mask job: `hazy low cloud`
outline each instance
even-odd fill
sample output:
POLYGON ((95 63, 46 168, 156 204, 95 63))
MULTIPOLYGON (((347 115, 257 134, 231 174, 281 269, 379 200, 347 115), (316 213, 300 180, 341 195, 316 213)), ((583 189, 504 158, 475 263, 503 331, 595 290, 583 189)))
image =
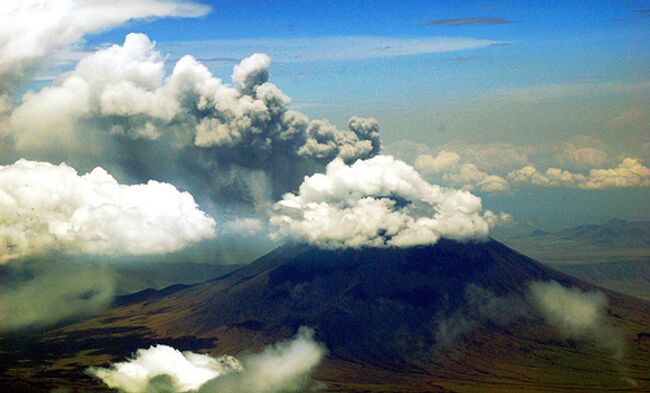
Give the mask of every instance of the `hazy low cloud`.
POLYGON ((260 232, 264 229, 265 225, 264 221, 262 219, 253 217, 239 217, 232 220, 228 221, 223 224, 222 229, 225 233, 234 235, 247 236, 258 234, 260 232))
POLYGON ((472 332, 488 323, 504 326, 518 320, 531 320, 536 316, 541 316, 545 323, 557 330, 559 338, 578 340, 595 343, 611 354, 614 359, 620 361, 624 352, 623 334, 607 321, 608 309, 608 298, 600 291, 586 291, 573 287, 565 287, 554 281, 533 281, 528 283, 526 290, 522 292, 513 292, 507 295, 497 296, 489 290, 470 283, 465 290, 464 300, 459 308, 449 315, 439 314, 435 319, 436 328, 435 335, 437 346, 443 348, 452 344, 461 337, 472 332))
POLYGON ((603 293, 594 291, 584 292, 577 288, 565 287, 551 280, 550 282, 532 282, 529 287, 529 295, 533 304, 537 307, 547 322, 556 328, 563 337, 574 339, 587 339, 592 340, 611 353, 618 359, 622 357, 624 347, 621 333, 606 321, 608 303, 607 298, 603 293))
POLYGON ((624 159, 617 167, 611 168, 592 169, 586 174, 576 173, 566 170, 558 168, 550 168, 543 172, 538 171, 534 166, 530 165, 511 172, 508 176, 509 180, 518 183, 547 187, 565 187, 585 189, 598 189, 613 188, 636 187, 650 187, 650 169, 642 164, 638 159, 629 157, 624 159))
POLYGON ((513 21, 504 18, 496 17, 492 17, 483 16, 479 17, 468 17, 460 18, 440 19, 432 20, 428 22, 429 25, 448 26, 455 26, 478 25, 500 25, 513 23, 513 21))
POLYGON ((159 345, 137 351, 130 360, 113 364, 108 368, 90 368, 89 373, 103 381, 107 386, 128 393, 163 392, 177 393, 195 391, 202 393, 233 392, 250 393, 300 392, 309 386, 311 374, 321 362, 326 351, 322 345, 314 340, 314 331, 308 328, 302 327, 294 338, 274 344, 257 353, 236 358, 226 355, 215 358, 208 355, 179 351, 166 345, 159 345))
POLYGON ((520 145, 516 145, 508 143, 486 143, 484 144, 463 144, 456 146, 451 146, 448 148, 455 148, 467 162, 472 163, 484 171, 501 173, 504 170, 510 170, 528 163, 531 155, 536 151, 532 146, 520 145))
POLYGON ((55 263, 48 260, 37 263, 15 264, 0 266, 0 327, 0 331, 14 330, 49 325, 68 320, 89 316, 100 312, 110 305, 115 295, 115 277, 108 269, 87 264, 55 263))
POLYGON ((367 160, 359 160, 348 166, 339 158, 329 164, 324 174, 316 174, 305 178, 297 194, 288 193, 275 205, 270 220, 273 237, 307 242, 323 247, 378 247, 393 246, 404 247, 425 244, 435 244, 440 237, 463 240, 468 239, 482 239, 487 236, 491 227, 501 218, 490 211, 483 211, 480 198, 466 191, 443 188, 426 182, 411 166, 390 156, 378 156, 367 160))
POLYGON ((157 0, 147 0, 135 2, 127 0, 120 0, 108 2, 100 2, 89 0, 54 0, 50 1, 28 0, 5 0, 0 3, 0 94, 9 92, 25 79, 36 63, 54 50, 70 45, 81 39, 83 35, 107 29, 133 19, 170 16, 189 17, 204 15, 210 10, 208 6, 189 1, 157 0))
POLYGON ((471 283, 465 288, 464 299, 461 308, 446 316, 442 312, 435 319, 436 329, 434 334, 437 348, 447 348, 463 336, 468 334, 489 322, 501 326, 505 326, 512 322, 522 318, 530 317, 530 307, 523 296, 516 294, 504 296, 498 296, 489 290, 471 283))
POLYGON ((501 100, 508 102, 530 103, 549 102, 558 101, 562 99, 576 99, 576 97, 589 97, 616 94, 617 93, 631 93, 647 91, 650 86, 650 81, 628 82, 582 82, 574 83, 546 84, 531 86, 498 88, 486 95, 485 98, 494 102, 501 100))
POLYGON ((163 253, 175 251, 187 245, 215 235, 215 221, 200 210, 189 193, 179 191, 172 185, 155 181, 136 185, 121 185, 109 174, 101 168, 96 168, 90 173, 80 175, 72 168, 64 164, 56 166, 48 163, 20 160, 12 165, 0 166, 0 262, 51 251, 112 255, 137 255, 163 253))

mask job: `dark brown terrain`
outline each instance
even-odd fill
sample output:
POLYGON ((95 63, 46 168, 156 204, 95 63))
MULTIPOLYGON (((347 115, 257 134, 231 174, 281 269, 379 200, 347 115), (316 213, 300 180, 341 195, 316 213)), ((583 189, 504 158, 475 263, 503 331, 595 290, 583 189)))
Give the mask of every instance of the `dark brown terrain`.
POLYGON ((562 284, 587 289, 599 289, 544 266, 495 241, 463 244, 444 240, 434 246, 403 249, 367 249, 325 250, 299 245, 283 246, 234 273, 202 284, 167 288, 162 291, 147 291, 121 298, 115 307, 94 318, 52 330, 3 337, 0 343, 0 391, 46 391, 55 387, 101 391, 103 386, 84 374, 84 368, 124 358, 138 348, 157 343, 171 344, 179 349, 232 354, 259 349, 265 345, 293 335, 303 325, 315 328, 316 336, 329 350, 328 358, 313 376, 331 391, 494 392, 517 391, 561 392, 572 391, 650 391, 650 302, 604 290, 610 301, 608 320, 620 330, 627 348, 620 362, 589 341, 564 340, 535 313, 521 309, 529 281, 554 280, 562 284), (470 323, 454 327, 450 340, 441 339, 441 321, 450 321, 460 316, 470 323), (487 318, 482 311, 493 299, 507 299, 487 318), (468 297, 470 286, 479 296, 468 297))

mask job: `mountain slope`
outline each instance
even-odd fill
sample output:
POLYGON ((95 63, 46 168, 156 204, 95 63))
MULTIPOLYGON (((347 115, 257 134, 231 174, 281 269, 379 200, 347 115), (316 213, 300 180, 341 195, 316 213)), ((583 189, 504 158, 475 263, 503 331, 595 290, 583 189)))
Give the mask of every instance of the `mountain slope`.
POLYGON ((587 289, 591 286, 552 270, 494 241, 464 244, 443 240, 434 246, 411 248, 325 250, 299 245, 284 246, 233 273, 207 283, 174 289, 160 296, 144 296, 91 319, 32 340, 13 355, 0 355, 0 363, 15 366, 3 377, 8 381, 31 374, 31 381, 48 376, 53 387, 59 379, 78 378, 79 384, 92 388, 99 387, 80 372, 85 366, 105 364, 108 360, 126 356, 137 348, 164 341, 183 349, 201 349, 217 354, 254 350, 295 333, 299 325, 311 326, 329 351, 328 359, 315 375, 333 391, 533 391, 602 391, 631 388, 624 378, 633 378, 641 389, 650 389, 647 377, 650 366, 650 303, 610 292, 609 321, 618 327, 629 346, 621 363, 612 358, 588 341, 563 340, 536 315, 519 318, 526 288, 531 281, 554 280, 566 285, 587 289), (26 359, 33 356, 26 347, 49 353, 40 362, 26 359))

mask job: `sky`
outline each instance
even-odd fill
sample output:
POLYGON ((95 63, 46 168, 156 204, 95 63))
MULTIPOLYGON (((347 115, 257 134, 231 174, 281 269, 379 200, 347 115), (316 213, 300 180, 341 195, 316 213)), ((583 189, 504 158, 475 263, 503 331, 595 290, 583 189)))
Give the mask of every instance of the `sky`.
MULTIPOLYGON (((408 160, 411 148, 400 148, 400 143, 408 140, 433 153, 450 146, 505 144, 540 157, 539 169, 554 167, 584 172, 592 167, 613 167, 624 157, 635 157, 647 163, 650 159, 649 104, 650 54, 647 48, 650 36, 649 1, 567 2, 456 2, 410 1, 403 5, 382 1, 352 1, 334 5, 316 1, 293 2, 273 1, 261 6, 256 2, 209 2, 212 12, 195 19, 171 18, 130 22, 105 32, 86 37, 85 47, 90 48, 120 41, 131 30, 146 33, 172 59, 188 53, 204 61, 216 75, 227 79, 234 64, 249 53, 263 52, 272 56, 271 79, 293 100, 292 106, 313 118, 324 118, 341 125, 353 114, 376 118, 381 126, 382 150, 408 160), (595 149, 606 155, 590 165, 575 165, 569 149, 595 149), (436 40, 442 45, 454 40, 467 40, 466 49, 440 52, 427 46, 436 40)), ((647 219, 650 215, 648 187, 586 191, 539 187, 500 194, 482 193, 485 205, 513 213, 515 226, 506 229, 507 234, 537 228, 551 229, 614 218, 647 219), (532 195, 536 203, 528 203, 532 195)), ((514 168, 499 168, 503 175, 514 168)))
POLYGON ((435 244, 441 238, 465 241, 501 240, 538 229, 550 230, 613 219, 650 220, 650 1, 635 0, 588 2, 501 2, 265 1, 113 0, 10 0, 0 2, 0 316, 0 332, 47 325, 98 313, 109 306, 120 289, 115 264, 186 262, 221 264, 246 263, 285 242, 304 243, 320 248, 407 247, 435 244))
MULTIPOLYGON (((6 39, 0 55, 0 165, 30 179, 49 196, 52 185, 41 182, 43 173, 71 182, 65 193, 55 193, 72 212, 105 201, 117 204, 122 214, 138 208, 138 214, 95 236, 118 233, 125 221, 139 232, 137 218, 146 214, 159 236, 152 246, 115 235, 101 244, 78 235, 64 241, 58 231, 81 227, 66 218, 53 229, 49 216, 37 216, 49 228, 40 245, 48 242, 77 253, 129 256, 173 252, 213 237, 232 240, 245 233, 265 245, 284 238, 271 228, 274 214, 290 192, 297 201, 322 200, 302 193, 309 177, 320 172, 333 177, 342 172, 327 165, 338 157, 347 165, 381 155, 391 155, 415 169, 427 183, 473 193, 481 199, 480 209, 508 219, 490 226, 491 235, 504 238, 539 228, 549 230, 618 218, 630 220, 650 218, 650 70, 648 1, 557 2, 424 2, 350 1, 335 5, 319 2, 186 1, 148 0, 136 5, 121 1, 103 6, 80 0, 58 0, 50 2, 7 3, 3 8, 6 39), (148 211, 148 200, 156 200, 161 188, 170 197, 159 203, 177 212, 165 218, 148 211), (168 242, 166 236, 181 229, 184 241, 168 242), (113 196, 130 192, 141 200, 113 196), (115 192, 101 188, 107 180, 115 192), (132 241, 128 250, 116 250, 132 241)), ((31 243, 23 231, 20 236, 5 241, 9 257, 21 254, 16 242, 31 243)), ((400 165, 380 158, 367 167, 401 171, 400 165)), ((6 188, 18 183, 7 173, 4 192, 21 201, 6 188)), ((334 190, 337 207, 352 205, 334 190)), ((56 212, 62 208, 44 197, 43 205, 56 212)), ((398 193, 395 183, 377 191, 398 193)), ((303 237, 306 226, 289 235, 303 237)), ((436 212, 445 210, 428 200, 436 212)), ((473 204, 467 214, 480 212, 473 204)), ((345 192, 364 192, 360 186, 345 192)), ((23 228, 23 216, 14 223, 23 228)), ((26 212, 33 211, 30 198, 26 212)))

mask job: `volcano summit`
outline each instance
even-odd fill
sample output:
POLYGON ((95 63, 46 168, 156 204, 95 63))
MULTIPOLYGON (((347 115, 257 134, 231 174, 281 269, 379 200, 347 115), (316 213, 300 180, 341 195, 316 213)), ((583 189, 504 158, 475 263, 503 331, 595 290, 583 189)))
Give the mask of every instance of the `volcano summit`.
MULTIPOLYGON (((121 299, 121 304, 96 317, 37 338, 22 354, 44 348, 58 359, 47 358, 4 372, 3 383, 20 378, 29 367, 48 367, 34 378, 51 377, 78 381, 83 386, 98 386, 82 373, 87 366, 105 366, 107 352, 114 361, 152 343, 166 343, 183 350, 203 350, 213 355, 234 354, 254 350, 292 336, 303 325, 315 330, 315 339, 327 348, 327 357, 312 376, 330 391, 472 391, 488 389, 492 391, 610 391, 616 389, 649 389, 647 372, 650 352, 650 305, 646 302, 593 287, 545 267, 495 241, 461 243, 444 239, 434 245, 406 248, 370 248, 324 249, 302 244, 284 245, 236 272, 202 284, 140 293, 121 299)), ((3 355, 3 363, 18 361, 21 353, 3 355)))

